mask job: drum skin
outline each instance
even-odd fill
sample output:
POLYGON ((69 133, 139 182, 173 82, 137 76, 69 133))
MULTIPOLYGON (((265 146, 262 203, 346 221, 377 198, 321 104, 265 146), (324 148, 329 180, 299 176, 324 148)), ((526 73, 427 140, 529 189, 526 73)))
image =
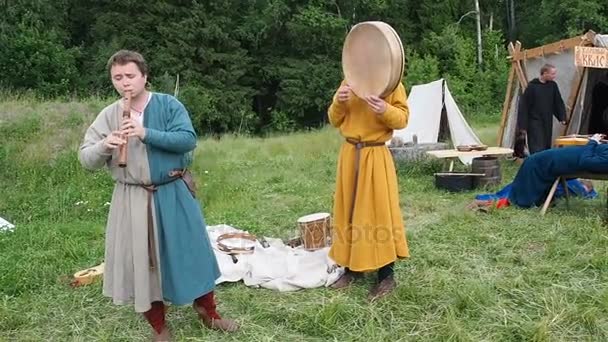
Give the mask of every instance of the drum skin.
POLYGON ((392 93, 401 81, 404 70, 404 51, 402 43, 396 31, 388 24, 378 21, 368 21, 357 24, 352 27, 345 40, 342 53, 342 67, 345 81, 357 96, 361 98, 373 95, 383 98, 392 93))

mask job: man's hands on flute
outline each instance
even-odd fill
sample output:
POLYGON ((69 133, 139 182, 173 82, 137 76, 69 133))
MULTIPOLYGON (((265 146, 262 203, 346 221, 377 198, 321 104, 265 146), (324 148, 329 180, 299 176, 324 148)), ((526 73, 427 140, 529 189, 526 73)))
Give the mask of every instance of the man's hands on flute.
POLYGON ((138 137, 141 141, 145 136, 145 128, 137 120, 133 119, 125 119, 121 127, 121 130, 112 132, 113 133, 105 138, 103 144, 107 151, 111 151, 127 143, 126 137, 138 137))
POLYGON ((138 120, 132 118, 128 118, 123 120, 123 124, 121 128, 122 133, 129 137, 137 137, 141 140, 143 140, 145 136, 145 128, 140 124, 138 120))
POLYGON ((126 143, 126 141, 122 136, 121 132, 119 131, 114 131, 114 132, 105 138, 103 144, 106 149, 106 151, 111 151, 126 143))

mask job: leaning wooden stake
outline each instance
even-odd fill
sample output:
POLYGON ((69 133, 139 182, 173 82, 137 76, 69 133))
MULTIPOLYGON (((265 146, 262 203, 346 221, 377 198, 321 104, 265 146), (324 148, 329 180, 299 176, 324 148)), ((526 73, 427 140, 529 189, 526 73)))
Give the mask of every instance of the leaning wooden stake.
POLYGON ((548 195, 542 208, 540 213, 542 217, 543 216, 544 216, 551 201, 553 197, 556 190, 558 184, 560 180, 560 177, 558 177, 553 184, 548 195))
POLYGON ((498 146, 502 146, 503 141, 503 137, 505 128, 510 107, 513 79, 514 81, 515 69, 513 65, 512 65, 509 72, 507 87, 504 101, 503 106, 501 121, 499 134, 498 139, 498 146))

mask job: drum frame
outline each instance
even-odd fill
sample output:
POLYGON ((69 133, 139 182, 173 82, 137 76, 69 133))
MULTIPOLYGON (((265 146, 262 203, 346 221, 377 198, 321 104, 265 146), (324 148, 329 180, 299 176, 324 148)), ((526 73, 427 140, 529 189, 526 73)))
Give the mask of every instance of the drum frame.
POLYGON ((297 222, 301 243, 304 249, 309 251, 313 251, 328 247, 331 245, 332 232, 331 221, 331 215, 327 213, 315 213, 318 214, 325 214, 326 216, 313 220, 305 221, 300 221, 309 216, 316 215, 314 214, 300 217, 297 222))
POLYGON ((351 86, 353 91, 358 97, 363 98, 368 95, 376 95, 381 98, 384 98, 391 94, 398 86, 402 79, 405 68, 405 55, 402 42, 398 34, 389 24, 379 21, 367 21, 356 24, 352 27, 345 40, 342 53, 342 65, 343 75, 346 83, 350 85, 349 80, 353 75, 352 70, 348 70, 347 63, 348 50, 350 42, 353 38, 352 34, 363 27, 368 26, 372 27, 382 32, 388 43, 391 48, 390 65, 390 70, 391 74, 387 83, 383 90, 378 88, 379 94, 366 94, 364 90, 359 88, 357 85, 351 86), (397 67, 399 71, 394 71, 397 67))

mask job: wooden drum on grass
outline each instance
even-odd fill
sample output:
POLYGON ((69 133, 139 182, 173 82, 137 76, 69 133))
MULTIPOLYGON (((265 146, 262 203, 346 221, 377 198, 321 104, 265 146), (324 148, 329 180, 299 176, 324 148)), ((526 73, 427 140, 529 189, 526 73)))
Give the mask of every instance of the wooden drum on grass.
POLYGON ((345 40, 342 53, 342 65, 345 81, 357 96, 361 98, 372 95, 384 98, 394 91, 401 81, 405 66, 404 51, 400 37, 390 25, 379 21, 368 21, 359 23, 352 27, 345 40))
POLYGON ((331 221, 329 213, 315 213, 301 217, 297 220, 302 244, 305 250, 314 251, 331 245, 331 221))

